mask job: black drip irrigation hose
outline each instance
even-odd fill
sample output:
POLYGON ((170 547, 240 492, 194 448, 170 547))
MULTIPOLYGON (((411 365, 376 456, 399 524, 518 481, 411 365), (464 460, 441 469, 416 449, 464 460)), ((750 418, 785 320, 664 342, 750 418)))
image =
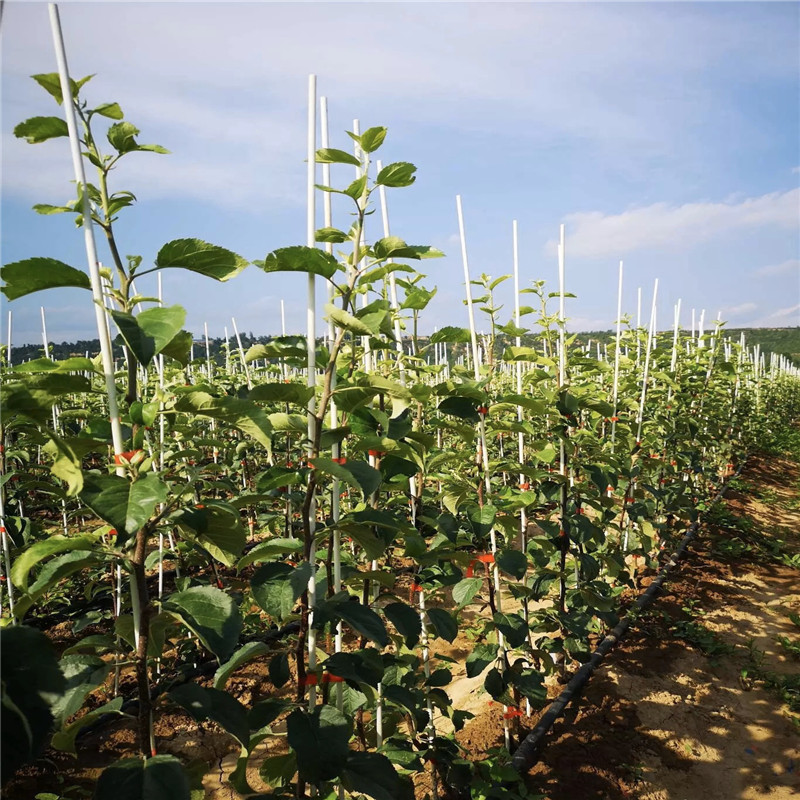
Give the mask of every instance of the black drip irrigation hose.
MULTIPOLYGON (((627 614, 603 640, 593 653, 589 661, 582 666, 569 682, 557 699, 552 703, 534 728, 520 744, 512 756, 511 765, 519 774, 525 774, 536 764, 546 736, 570 703, 580 697, 584 687, 604 658, 624 636, 641 611, 651 604, 661 589, 669 573, 678 563, 686 552, 700 525, 702 514, 689 528, 675 551, 661 568, 657 576, 649 586, 639 597, 627 614)), ((739 475, 745 463, 744 459, 734 474, 721 487, 709 505, 710 508, 719 501, 731 481, 739 475)))

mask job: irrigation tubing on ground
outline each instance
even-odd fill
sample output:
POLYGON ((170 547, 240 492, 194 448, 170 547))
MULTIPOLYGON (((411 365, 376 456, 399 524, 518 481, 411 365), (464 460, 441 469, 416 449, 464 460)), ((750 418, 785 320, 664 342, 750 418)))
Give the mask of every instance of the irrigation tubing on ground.
MULTIPOLYGON (((579 698, 585 685, 604 658, 624 636, 641 611, 651 604, 659 592, 669 573, 682 558, 699 527, 702 518, 702 514, 689 528, 676 550, 661 568, 657 576, 644 592, 640 595, 632 608, 610 633, 602 641, 592 655, 589 661, 582 666, 569 682, 557 699, 553 702, 530 733, 526 736, 512 756, 511 764, 516 771, 523 774, 535 765, 547 734, 572 701, 579 698)), ((708 507, 717 503, 724 493, 731 480, 739 475, 745 462, 744 458, 735 473, 720 488, 708 507)))

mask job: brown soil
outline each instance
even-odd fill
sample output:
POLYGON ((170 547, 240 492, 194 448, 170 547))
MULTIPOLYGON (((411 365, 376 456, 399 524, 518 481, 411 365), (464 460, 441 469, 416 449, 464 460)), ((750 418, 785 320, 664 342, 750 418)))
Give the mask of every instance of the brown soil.
MULTIPOLYGON (((764 558, 754 561, 752 551, 732 560, 719 553, 738 531, 706 528, 670 582, 665 594, 596 673, 580 703, 556 726, 539 764, 532 768, 530 786, 549 800, 581 800, 585 798, 656 800, 786 800, 800 796, 800 721, 764 682, 752 679, 754 659, 767 672, 777 675, 798 675, 800 664, 779 646, 778 636, 799 637, 787 614, 800 612, 800 581, 797 569, 764 558), (676 638, 675 625, 702 625, 690 643, 676 638)), ((732 492, 727 507, 770 535, 782 537, 790 553, 800 552, 800 512, 797 508, 800 468, 787 460, 755 459, 741 477, 756 488, 760 499, 749 492, 732 492)))

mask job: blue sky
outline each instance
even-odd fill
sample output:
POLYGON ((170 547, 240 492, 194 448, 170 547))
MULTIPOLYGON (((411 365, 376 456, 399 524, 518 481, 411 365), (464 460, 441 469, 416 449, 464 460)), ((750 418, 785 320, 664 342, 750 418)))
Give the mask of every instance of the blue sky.
MULTIPOLYGON (((172 155, 133 154, 115 171, 113 189, 130 189, 140 201, 116 223, 122 252, 141 254, 147 263, 169 239, 192 236, 231 248, 251 260, 305 239, 305 142, 307 74, 314 72, 330 107, 332 145, 347 148, 353 119, 390 128, 381 160, 411 160, 419 169, 413 187, 388 191, 392 231, 411 243, 435 245, 449 257, 424 263, 428 286, 440 287, 422 322, 423 333, 443 324, 467 325, 454 195, 462 195, 471 270, 498 276, 511 271, 511 221, 519 222, 521 281, 544 279, 555 290, 557 265, 554 245, 560 222, 566 225, 567 285, 578 297, 567 304, 572 330, 608 328, 615 318, 618 261, 625 260, 624 309, 635 314, 637 287, 643 287, 643 314, 656 277, 660 278, 659 327, 671 325, 673 304, 681 297, 686 327, 693 307, 746 326, 800 325, 800 5, 793 3, 165 3, 63 3, 60 8, 72 76, 97 73, 85 90, 91 103, 115 100, 142 131, 139 141, 163 144, 172 155)), ((27 76, 56 70, 46 3, 8 0, 4 13, 2 67, 2 262, 47 255, 86 268, 82 236, 66 216, 38 216, 32 203, 60 203, 72 198, 71 167, 66 139, 33 146, 12 137, 15 124, 31 116, 57 114, 57 105, 27 76)), ((303 331, 305 288, 301 278, 265 274, 252 266, 227 285, 168 270, 164 276, 165 301, 186 306, 190 330, 220 335, 234 315, 240 331, 280 333, 280 301, 285 299, 289 332, 303 331)), ((45 305, 51 341, 95 337, 89 295, 77 289, 33 295, 2 307, 13 309, 15 343, 40 341, 40 305, 45 305)), ((513 307, 509 280, 499 294, 510 317, 513 307)), ((334 168, 334 183, 350 182, 351 167, 334 168)))

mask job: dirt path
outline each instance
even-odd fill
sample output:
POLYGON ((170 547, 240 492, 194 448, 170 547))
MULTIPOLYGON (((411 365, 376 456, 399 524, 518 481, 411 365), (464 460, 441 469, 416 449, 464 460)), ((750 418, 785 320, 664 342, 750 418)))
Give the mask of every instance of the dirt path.
POLYGON ((800 551, 800 467, 794 462, 774 458, 750 463, 724 505, 713 518, 655 607, 592 679, 578 711, 558 725, 540 763, 532 770, 532 784, 550 800, 637 798, 641 800, 786 800, 800 796, 800 627, 788 615, 800 613, 800 558, 790 559, 800 551))

